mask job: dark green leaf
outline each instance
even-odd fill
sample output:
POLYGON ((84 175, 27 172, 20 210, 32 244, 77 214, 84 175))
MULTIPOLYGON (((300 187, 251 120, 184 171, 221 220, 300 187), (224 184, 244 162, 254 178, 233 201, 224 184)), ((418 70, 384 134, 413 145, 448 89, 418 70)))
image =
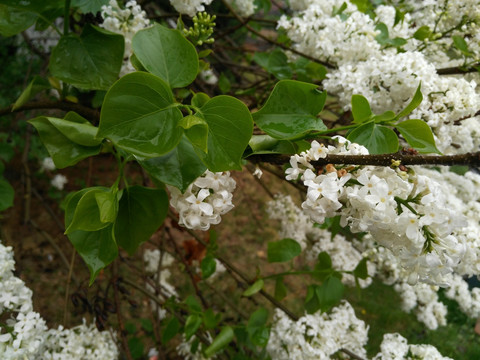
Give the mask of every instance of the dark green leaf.
POLYGON ((208 358, 221 350, 225 347, 232 341, 234 337, 234 333, 232 328, 228 326, 226 326, 222 328, 222 329, 215 339, 214 339, 212 343, 205 351, 205 354, 208 358))
POLYGON ((208 125, 208 151, 205 155, 202 151, 196 150, 197 154, 204 162, 211 171, 217 172, 235 169, 241 170, 241 161, 242 155, 251 137, 253 129, 253 123, 252 118, 248 109, 241 101, 229 96, 222 95, 210 99, 200 110, 196 115, 202 117, 208 125))
POLYGON ((151 320, 146 318, 142 318, 141 320, 140 318, 141 325, 143 329, 147 332, 152 333, 154 329, 153 330, 153 325, 151 320))
POLYGON ((37 14, 5 5, 0 5, 0 36, 9 37, 17 34, 27 29, 34 24, 37 18, 37 14))
POLYGON ((0 177, 0 211, 6 210, 8 208, 12 206, 13 206, 14 196, 14 192, 15 194, 13 187, 2 177, 0 177))
POLYGON ((305 309, 307 313, 311 314, 317 312, 321 307, 316 291, 319 286, 317 285, 309 285, 307 289, 307 293, 304 304, 305 309))
POLYGON ((146 69, 153 74, 158 76, 168 83, 171 88, 185 87, 191 83, 196 78, 198 71, 198 57, 194 46, 177 30, 172 30, 158 24, 146 29, 142 30, 136 33, 132 41, 132 48, 137 58, 146 69))
MULTIPOLYGON (((100 230, 91 232, 87 231, 78 230, 68 234, 68 238, 72 243, 89 268, 91 275, 90 280, 90 284, 92 284, 99 272, 116 258, 118 254, 118 249, 115 241, 112 224, 100 230)), ((92 190, 94 188, 89 188, 81 190, 70 196, 69 200, 65 207, 65 226, 68 228, 73 219, 77 205, 85 193, 92 190)))
POLYGON ((313 62, 309 62, 305 67, 307 75, 313 80, 316 81, 320 81, 326 78, 327 71, 325 67, 323 65, 313 62))
POLYGON ((251 342, 256 346, 264 347, 268 342, 269 337, 270 333, 269 328, 265 326, 268 319, 268 311, 264 308, 260 308, 253 313, 250 317, 246 328, 251 342))
POLYGON ((288 63, 287 57, 282 50, 278 48, 269 53, 255 53, 253 60, 256 62, 266 70, 280 80, 286 79, 290 79, 292 76, 292 70, 288 63))
POLYGON ((179 320, 175 317, 172 317, 167 324, 162 334, 162 344, 165 344, 173 338, 180 330, 180 324, 179 320))
POLYGON ((206 255, 202 260, 200 265, 202 273, 202 277, 203 279, 207 279, 209 277, 214 273, 215 273, 216 267, 216 263, 215 258, 211 255, 206 255))
POLYGON ((281 277, 277 277, 275 283, 275 290, 274 295, 275 299, 280 300, 282 300, 287 294, 287 289, 283 281, 283 277, 279 276, 281 277))
POLYGON ((353 123, 360 124, 369 121, 373 116, 368 100, 364 96, 360 95, 352 95, 351 101, 352 109, 352 114, 354 119, 353 123))
POLYGON ((395 125, 396 128, 401 134, 408 143, 411 146, 417 150, 421 153, 433 153, 442 154, 436 147, 434 138, 432 132, 430 128, 424 121, 417 119, 410 119, 399 123, 395 125))
POLYGON ((15 0, 0 0, 0 4, 4 4, 24 11, 30 11, 38 13, 43 13, 49 10, 51 11, 55 9, 63 8, 64 0, 50 0, 46 1, 32 0, 21 0, 23 1, 15 0))
POLYGON ((203 323, 205 326, 205 327, 207 330, 212 329, 216 327, 218 323, 219 317, 215 315, 215 314, 212 309, 208 308, 203 314, 203 323))
POLYGON ((290 80, 282 80, 276 85, 264 106, 258 111, 252 115, 254 120, 259 127, 269 135, 275 138, 282 139, 293 139, 298 138, 313 130, 327 130, 321 119, 317 117, 318 113, 322 110, 326 99, 326 92, 319 92, 316 85, 290 80))
POLYGON ((262 279, 258 279, 255 283, 245 290, 243 294, 241 295, 248 297, 253 295, 260 291, 263 288, 264 284, 264 280, 262 279))
POLYGON ((143 242, 147 241, 163 222, 168 212, 168 198, 166 192, 160 189, 155 189, 138 186, 131 186, 123 190, 123 195, 120 201, 117 219, 115 223, 115 236, 119 245, 131 255, 132 255, 143 242))
POLYGON ((208 132, 208 125, 204 119, 200 117, 193 115, 188 115, 179 121, 178 125, 184 129, 186 136, 195 147, 199 149, 205 153, 207 152, 208 132))
POLYGON ((193 314, 187 317, 184 330, 185 336, 187 341, 192 337, 202 324, 202 319, 199 315, 193 314))
MULTIPOLYGON (((282 140, 276 139, 268 135, 253 135, 250 140, 249 145, 253 152, 252 154, 294 154, 300 152, 296 144, 289 140, 282 140)), ((311 146, 309 142, 307 148, 308 150, 311 146)))
POLYGON ((226 94, 230 91, 231 87, 231 83, 227 76, 222 72, 219 77, 218 84, 218 86, 222 94, 226 94))
POLYGON ((60 169, 73 165, 85 158, 98 154, 101 146, 85 146, 75 143, 62 133, 56 126, 62 124, 68 126, 85 128, 89 126, 82 126, 77 123, 68 124, 67 120, 45 117, 38 117, 29 121, 37 130, 43 143, 47 149, 54 162, 56 167, 60 169))
POLYGON ((131 355, 133 359, 139 359, 143 356, 144 348, 142 341, 138 338, 136 337, 132 337, 128 339, 128 347, 131 355))
POLYGON ((317 259, 318 261, 316 265, 316 269, 321 270, 328 270, 332 269, 332 263, 330 255, 327 252, 323 251, 322 252, 318 254, 317 259))
POLYGON ((273 242, 269 242, 267 252, 268 262, 272 263, 275 262, 284 262, 289 261, 300 254, 302 249, 299 243, 292 239, 286 238, 279 241, 273 242))
POLYGON ((176 187, 184 192, 193 181, 205 172, 206 167, 197 155, 191 143, 183 136, 178 145, 168 153, 162 156, 143 161, 139 161, 140 165, 155 179, 159 181, 176 187))
MULTIPOLYGON (((39 76, 35 76, 27 87, 16 101, 12 107, 12 111, 16 110, 23 105, 41 91, 52 88, 51 87, 50 83, 45 79, 39 76)), ((1 10, 1 4, 0 6, 0 12, 1 10)), ((1 13, 0 17, 1 18, 1 13)), ((0 21, 1 24, 1 19, 0 21)))
POLYGON ((72 1, 71 5, 74 7, 78 7, 81 11, 81 12, 85 14, 90 12, 94 14, 95 14, 100 11, 102 6, 104 5, 108 5, 109 4, 109 0, 72 0, 72 1))
POLYGON ((188 308, 189 312, 194 313, 202 313, 203 310, 201 305, 197 299, 192 295, 190 295, 184 301, 188 308))
POLYGON ((398 138, 395 132, 389 128, 375 124, 374 122, 369 122, 360 126, 351 132, 347 137, 351 142, 363 145, 369 150, 370 154, 378 154, 393 153, 398 150, 398 138))
POLYGON ((316 288, 316 293, 320 307, 321 311, 326 311, 337 304, 341 299, 343 295, 344 290, 344 286, 339 278, 335 276, 330 276, 332 277, 328 277, 322 285, 316 288))
POLYGON ((178 127, 178 123, 183 117, 179 109, 172 106, 174 102, 173 95, 167 84, 157 77, 147 73, 137 72, 126 75, 116 82, 106 94, 102 109, 98 133, 97 137, 104 137, 109 139, 117 146, 131 153, 144 157, 153 157, 160 156, 172 150, 179 143, 182 133, 182 129, 178 127))
POLYGON ((367 260, 369 259, 365 258, 362 258, 362 259, 357 265, 353 272, 354 276, 361 279, 365 279, 368 277, 367 260))
POLYGON ((405 109, 400 112, 397 116, 396 118, 399 119, 410 114, 413 110, 419 106, 423 99, 423 96, 421 92, 421 83, 420 83, 416 90, 416 91, 412 99, 405 109))
POLYGON ((62 37, 57 45, 52 51, 49 67, 53 76, 70 84, 76 87, 84 89, 107 89, 117 80, 123 60, 124 50, 124 40, 122 35, 112 33, 95 26, 87 24, 84 28, 80 37, 75 34, 70 34, 62 37))

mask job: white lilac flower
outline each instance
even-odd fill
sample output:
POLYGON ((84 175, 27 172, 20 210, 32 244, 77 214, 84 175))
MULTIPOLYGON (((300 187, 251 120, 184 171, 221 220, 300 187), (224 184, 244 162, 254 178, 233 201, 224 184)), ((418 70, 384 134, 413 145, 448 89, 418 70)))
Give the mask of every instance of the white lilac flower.
POLYGON ((205 10, 205 5, 209 5, 214 0, 170 0, 170 4, 181 14, 185 14, 191 16, 189 17, 194 17, 197 13, 205 10))
POLYGON ((45 157, 41 162, 40 172, 41 171, 46 171, 44 170, 51 171, 52 171, 56 169, 56 167, 51 157, 45 157))
POLYGON ((308 314, 295 321, 291 320, 281 310, 277 309, 274 316, 274 320, 266 350, 273 359, 280 360, 300 359, 305 360, 327 360, 341 348, 345 348, 362 357, 366 358, 366 352, 364 348, 368 339, 368 328, 363 321, 356 318, 354 311, 350 304, 345 301, 340 305, 332 309, 331 313, 318 312, 313 314, 308 314))
POLYGON ((220 223, 222 215, 231 210, 234 206, 232 202, 232 193, 236 185, 235 181, 231 178, 229 172, 223 172, 214 173, 207 170, 204 174, 195 180, 187 189, 183 195, 177 188, 169 186, 171 197, 171 204, 179 214, 179 224, 191 229, 207 231, 211 225, 220 223))
POLYGON ((52 179, 51 181, 51 185, 57 189, 59 190, 63 190, 64 186, 68 181, 67 177, 61 174, 56 174, 52 179))

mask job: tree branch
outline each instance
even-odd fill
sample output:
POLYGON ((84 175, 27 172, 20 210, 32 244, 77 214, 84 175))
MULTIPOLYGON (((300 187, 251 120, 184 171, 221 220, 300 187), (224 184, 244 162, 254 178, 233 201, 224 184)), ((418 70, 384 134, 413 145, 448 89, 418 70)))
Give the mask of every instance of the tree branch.
POLYGON ((449 75, 462 74, 475 72, 479 71, 480 63, 477 63, 465 68, 461 66, 457 67, 444 68, 436 70, 438 75, 449 75))
POLYGON ((0 116, 4 116, 13 113, 30 110, 45 109, 56 109, 66 111, 74 111, 86 118, 94 122, 98 122, 100 118, 100 113, 96 110, 80 104, 66 101, 64 100, 60 100, 58 101, 36 101, 30 102, 14 110, 13 110, 13 105, 2 109, 0 109, 0 116))
MULTIPOLYGON (((445 155, 441 156, 433 155, 408 155, 400 153, 364 155, 345 155, 331 154, 322 159, 311 163, 316 167, 321 167, 330 164, 372 165, 375 166, 391 166, 393 161, 400 161, 402 165, 438 165, 442 166, 463 165, 476 167, 480 167, 480 152, 453 155, 445 155)), ((287 155, 253 155, 247 158, 254 163, 263 162, 280 165, 288 163, 291 158, 287 155)))

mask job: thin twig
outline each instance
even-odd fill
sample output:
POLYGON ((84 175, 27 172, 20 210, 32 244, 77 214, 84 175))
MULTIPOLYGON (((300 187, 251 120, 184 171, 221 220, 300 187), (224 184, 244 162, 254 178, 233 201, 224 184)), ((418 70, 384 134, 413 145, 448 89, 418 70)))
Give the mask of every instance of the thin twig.
POLYGON ((113 265, 113 280, 114 298, 116 311, 118 322, 122 344, 125 352, 125 355, 128 360, 133 360, 132 354, 131 354, 125 334, 125 330, 122 313, 120 305, 120 301, 118 291, 118 264, 116 260, 113 265))
POLYGON ((64 313, 63 324, 66 328, 67 327, 68 313, 69 293, 70 285, 73 274, 73 270, 75 261, 76 253, 77 252, 73 251, 72 254, 69 271, 67 279, 65 295, 65 300, 64 313))

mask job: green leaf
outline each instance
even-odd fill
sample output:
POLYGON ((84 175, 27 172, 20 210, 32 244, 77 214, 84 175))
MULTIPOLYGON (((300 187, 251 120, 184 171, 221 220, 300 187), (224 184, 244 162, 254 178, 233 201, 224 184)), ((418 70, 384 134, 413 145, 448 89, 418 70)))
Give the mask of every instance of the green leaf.
POLYGON ((102 229, 110 225, 112 222, 103 222, 100 217, 100 210, 97 201, 97 194, 109 192, 110 189, 101 187, 97 187, 88 189, 79 200, 76 207, 72 220, 66 229, 64 234, 70 234, 77 230, 90 231, 94 231, 102 229))
POLYGON ((232 341, 234 337, 234 333, 233 329, 229 326, 225 326, 216 337, 213 341, 211 345, 205 350, 205 354, 208 358, 221 350, 225 347, 232 341))
POLYGON ((13 187, 2 177, 0 177, 0 211, 6 210, 8 208, 12 206, 13 206, 14 198, 14 192, 15 194, 13 187))
POLYGON ((203 314, 203 323, 205 327, 207 330, 215 328, 217 325, 221 315, 219 314, 215 315, 215 314, 212 309, 208 308, 203 314))
POLYGON ((139 246, 150 238, 153 233, 161 226, 168 212, 168 198, 166 192, 160 189, 155 189, 138 186, 132 186, 124 189, 122 198, 120 200, 118 214, 115 224, 115 236, 119 245, 131 255, 133 255, 139 246))
POLYGON ((352 142, 357 143, 365 146, 369 150, 370 154, 378 154, 393 153, 398 150, 398 137, 394 131, 384 126, 378 125, 373 122, 369 122, 360 126, 351 132, 346 138, 352 142))
POLYGON ((144 350, 144 346, 141 340, 137 337, 132 337, 128 339, 128 347, 131 355, 133 359, 140 359, 143 355, 144 350))
MULTIPOLYGON (((50 83, 45 79, 39 76, 35 76, 32 80, 27 87, 13 105, 12 110, 13 111, 19 108, 41 91, 52 88, 51 87, 50 83)), ((0 6, 0 12, 1 10, 1 4, 0 6)), ((1 13, 0 17, 1 18, 1 13)), ((1 19, 0 21, 1 24, 1 19)))
POLYGON ((295 139, 301 137, 310 131, 315 130, 319 131, 327 129, 321 119, 317 118, 318 113, 322 110, 326 99, 326 92, 319 92, 316 85, 290 80, 281 80, 275 87, 263 107, 258 111, 252 115, 254 120, 259 127, 269 135, 275 138, 282 139, 295 139))
POLYGON ((84 28, 80 36, 71 33, 65 36, 62 36, 57 45, 52 51, 49 66, 52 75, 59 79, 76 87, 83 89, 100 89, 106 90, 117 80, 123 60, 124 50, 124 39, 122 35, 112 33, 95 26, 87 24, 84 28))
POLYGON ((39 13, 43 13, 49 10, 63 8, 64 0, 51 0, 47 1, 29 0, 21 0, 23 1, 15 0, 0 0, 0 4, 8 5, 8 6, 19 9, 19 10, 28 11, 39 13))
POLYGON ((416 90, 416 91, 412 99, 405 109, 400 112, 397 116, 396 118, 399 119, 410 114, 413 110, 419 106, 423 99, 423 96, 421 92, 421 83, 420 83, 416 90))
POLYGON ((413 37, 418 40, 422 41, 430 37, 432 33, 431 29, 428 26, 424 25, 426 26, 422 26, 414 33, 413 37))
POLYGON ((110 223, 115 221, 118 211, 118 200, 117 191, 113 191, 111 189, 107 192, 96 192, 95 197, 99 211, 99 217, 101 222, 106 223, 110 223))
POLYGON ((382 114, 373 116, 373 119, 375 123, 381 123, 390 121, 395 119, 396 117, 395 113, 392 111, 387 111, 383 113, 382 114))
POLYGON ((362 258, 362 259, 357 265, 353 271, 354 276, 361 279, 367 279, 368 275, 367 263, 368 259, 366 258, 362 258))
POLYGON ((384 46, 388 46, 399 47, 404 45, 408 42, 405 39, 397 37, 397 38, 392 39, 389 37, 389 33, 388 28, 384 23, 380 23, 376 26, 375 30, 379 30, 380 32, 375 38, 376 41, 380 44, 384 46))
POLYGON ((187 317, 184 330, 185 336, 187 341, 192 337, 202 324, 202 319, 199 315, 195 314, 192 314, 187 317))
POLYGON ((307 293, 304 304, 305 309, 307 313, 312 314, 318 311, 321 307, 316 291, 319 286, 317 285, 309 285, 307 289, 307 293))
POLYGON ((218 86, 222 94, 227 94, 231 89, 231 83, 227 76, 226 76, 224 72, 222 72, 219 77, 218 84, 218 86))
POLYGON ((137 58, 140 62, 148 71, 164 80, 172 88, 184 87, 190 84, 196 78, 198 71, 198 57, 194 46, 177 30, 172 30, 158 24, 153 25, 155 26, 137 32, 133 38, 132 43, 132 48, 137 58))
POLYGON ((192 97, 191 104, 193 106, 200 108, 206 104, 210 99, 210 98, 206 93, 200 92, 198 93, 197 93, 192 97))
POLYGON ((175 317, 172 317, 168 322, 165 328, 162 333, 162 344, 165 344, 173 338, 180 330, 180 324, 179 320, 175 317))
POLYGON ((148 73, 136 72, 124 76, 113 85, 106 95, 102 109, 97 137, 104 137, 109 139, 117 146, 133 154, 146 158, 160 156, 172 150, 179 143, 182 133, 182 129, 178 127, 178 123, 183 117, 179 109, 173 106, 174 102, 173 95, 167 84, 159 78, 148 73))
POLYGON ((74 112, 68 112, 64 119, 49 118, 51 124, 67 138, 74 143, 84 146, 93 147, 100 145, 103 139, 96 138, 96 136, 98 129, 85 119, 76 113, 74 112))
POLYGON ((16 8, 4 5, 0 5, 0 36, 9 37, 17 34, 27 29, 34 24, 37 18, 37 14, 33 12, 22 10, 16 9, 16 8))
POLYGON ((255 53, 253 60, 255 61, 278 79, 281 80, 286 79, 290 79, 293 73, 291 67, 289 66, 287 57, 282 50, 278 48, 269 53, 255 53))
POLYGON ((268 311, 264 308, 260 308, 253 313, 250 317, 248 321, 246 329, 249 336, 251 342, 256 346, 265 347, 268 343, 270 332, 266 324, 268 317, 268 311))
MULTIPOLYGON (((292 141, 288 140, 282 140, 276 139, 268 135, 253 135, 249 142, 249 146, 250 146, 253 152, 252 154, 273 154, 277 153, 284 154, 294 154, 298 152, 298 147, 292 141)), ((310 143, 308 143, 308 148, 310 148, 310 143)))
POLYGON ((370 120, 373 116, 368 100, 364 96, 360 95, 352 95, 351 102, 352 110, 352 114, 354 119, 353 123, 357 124, 361 124, 370 120))
POLYGON ((327 71, 325 67, 325 66, 322 65, 314 62, 310 62, 305 66, 306 73, 312 80, 316 81, 320 81, 326 78, 327 71))
POLYGON ((206 154, 202 151, 196 150, 197 154, 212 172, 217 172, 235 169, 241 171, 241 159, 244 151, 247 146, 252 134, 253 128, 253 123, 252 118, 248 109, 241 101, 229 96, 221 95, 211 99, 202 107, 196 115, 202 117, 208 125, 208 151, 206 154))
POLYGON ((109 0, 72 0, 72 1, 71 5, 80 9, 82 13, 86 14, 91 12, 91 13, 95 14, 100 11, 102 6, 104 5, 108 5, 109 4, 109 0))
POLYGON ((60 124, 65 125, 65 127, 59 126, 63 130, 67 127, 78 127, 78 132, 81 133, 89 126, 82 126, 77 123, 69 124, 68 120, 59 119, 41 116, 28 121, 30 123, 36 128, 42 141, 53 160, 57 168, 61 169, 75 164, 85 158, 96 155, 100 152, 101 145, 93 146, 84 146, 74 142, 57 128, 60 124))
POLYGON ((206 167, 197 155, 191 143, 183 136, 177 146, 168 153, 162 156, 143 161, 139 161, 140 165, 157 181, 177 187, 183 193, 193 181, 205 172, 206 167))
POLYGON ((184 301, 188 308, 188 311, 192 313, 196 313, 199 314, 203 312, 202 306, 201 305, 197 299, 192 295, 189 295, 184 301))
POLYGON ((302 250, 300 244, 296 241, 290 238, 286 238, 279 241, 273 242, 269 242, 268 245, 267 254, 268 262, 272 263, 275 262, 286 262, 291 260, 300 254, 302 250))
MULTIPOLYGON (((84 231, 80 230, 74 231, 68 234, 68 238, 72 243, 77 251, 86 263, 91 273, 90 284, 92 284, 99 272, 116 258, 118 254, 118 249, 115 240, 113 230, 113 225, 110 225, 98 231, 84 231)), ((70 196, 65 208, 65 225, 68 229, 73 219, 77 205, 85 193, 92 190, 94 188, 87 188, 79 191, 70 196)))
POLYGON ((202 260, 200 265, 202 273, 202 279, 206 279, 215 273, 216 269, 216 263, 215 258, 211 255, 206 255, 202 260))
POLYGON ((469 57, 473 55, 471 51, 468 48, 468 46, 463 36, 459 36, 454 35, 452 38, 454 44, 457 49, 461 51, 464 56, 469 57))
POLYGON ((328 270, 332 269, 332 263, 330 255, 327 252, 323 251, 322 252, 318 254, 317 259, 318 261, 315 268, 318 270, 328 270))
POLYGON ((204 119, 200 117, 193 115, 189 115, 181 119, 178 125, 184 129, 186 136, 195 147, 199 149, 205 153, 209 150, 207 149, 208 135, 208 125, 204 119))
POLYGON ((335 276, 330 276, 332 277, 328 277, 322 285, 316 288, 316 293, 319 304, 322 311, 326 311, 337 304, 341 299, 343 295, 344 290, 344 286, 339 278, 335 276))
POLYGON ((417 119, 410 119, 399 123, 394 126, 400 133, 408 143, 410 146, 417 150, 421 153, 433 153, 442 154, 436 147, 434 138, 432 132, 430 128, 424 121, 417 119))
POLYGON ((264 284, 264 280, 262 279, 258 279, 255 283, 245 290, 243 294, 241 295, 248 297, 253 295, 260 291, 263 288, 264 284))
POLYGON ((274 295, 275 299, 280 300, 282 300, 287 294, 287 289, 283 281, 283 277, 279 276, 281 277, 277 277, 275 283, 275 290, 274 295))

